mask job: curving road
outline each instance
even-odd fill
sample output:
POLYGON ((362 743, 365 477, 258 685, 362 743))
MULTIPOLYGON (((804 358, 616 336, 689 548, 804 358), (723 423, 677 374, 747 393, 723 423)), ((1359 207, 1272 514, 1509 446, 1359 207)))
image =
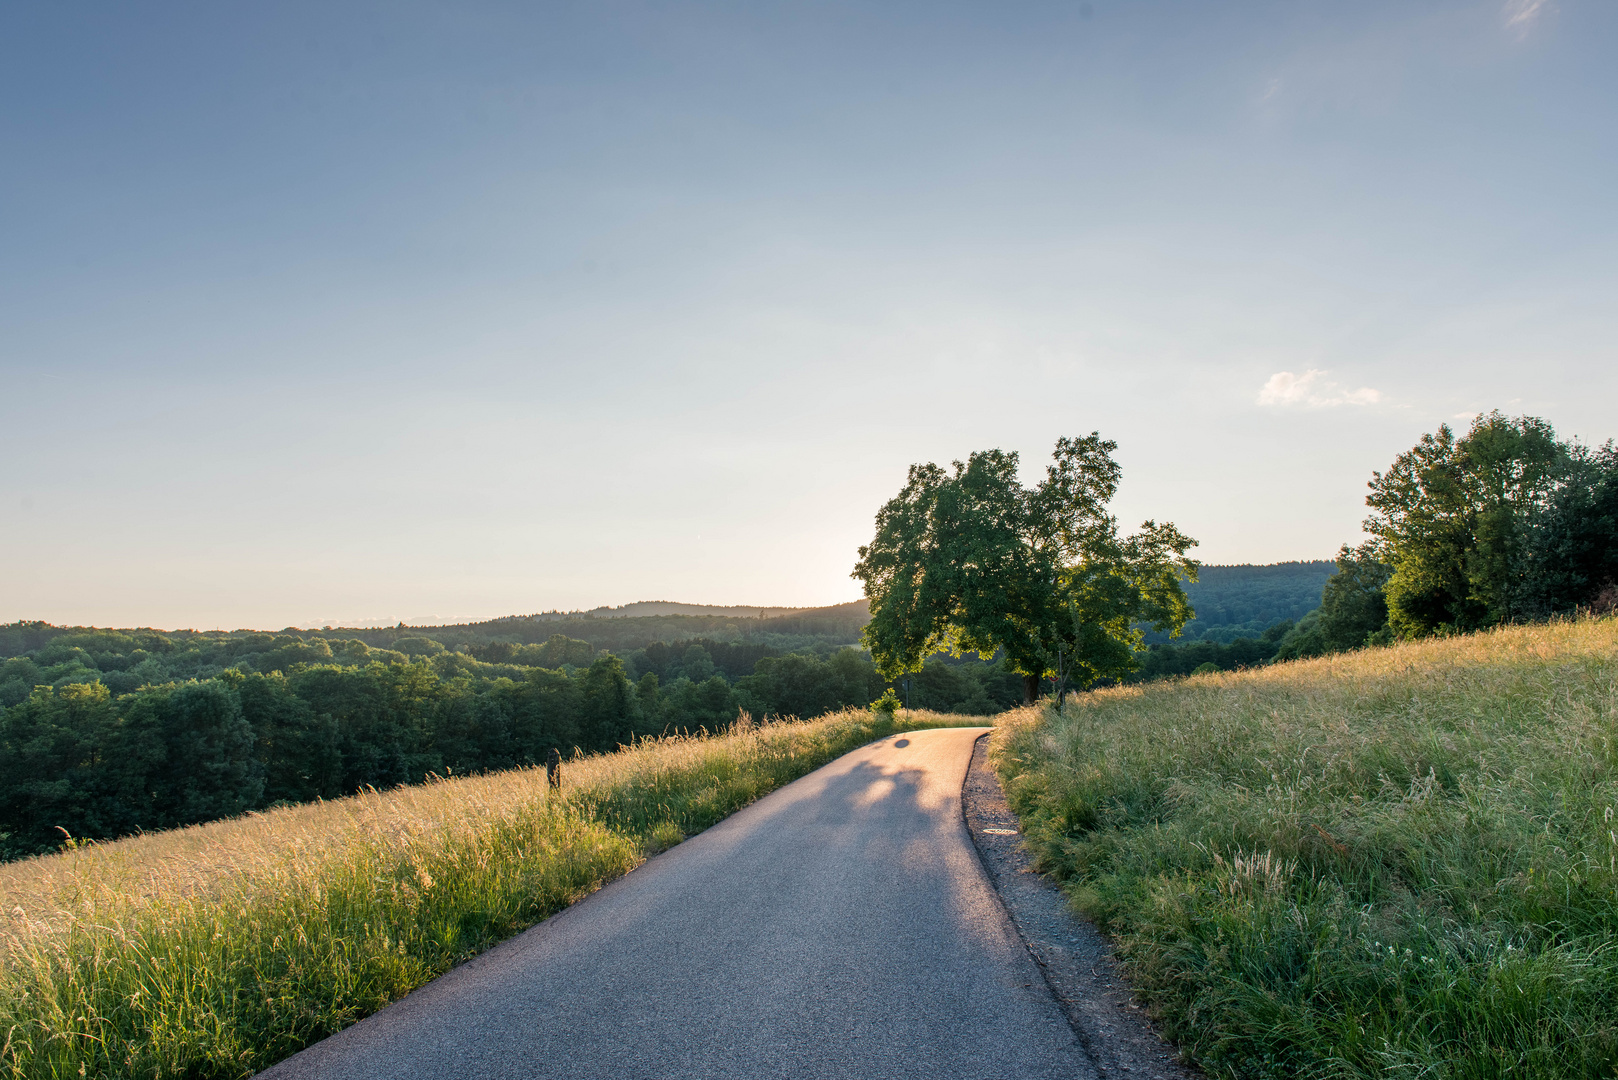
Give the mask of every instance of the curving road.
POLYGON ((1091 1078, 1096 1074, 984 874, 961 815, 961 790, 975 741, 987 728, 918 731, 866 746, 785 787, 534 928, 444 976, 389 1008, 260 1074, 274 1080, 511 1078, 832 1077, 861 1078, 1091 1078))

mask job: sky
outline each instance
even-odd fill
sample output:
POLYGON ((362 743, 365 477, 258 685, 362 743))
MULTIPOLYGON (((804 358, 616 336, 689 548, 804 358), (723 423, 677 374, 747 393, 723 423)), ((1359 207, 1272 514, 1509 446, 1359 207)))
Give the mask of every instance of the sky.
POLYGON ((173 3, 0 5, 0 621, 213 628, 454 620, 660 599, 719 604, 825 605, 859 596, 848 572, 910 464, 1013 449, 1034 482, 1058 437, 1098 431, 1118 443, 1120 521, 1174 520, 1210 564, 1324 558, 1359 538, 1366 481, 1425 433, 1491 409, 1540 416, 1591 443, 1618 436, 1618 6, 1604 0, 1419 2, 598 3, 173 3))

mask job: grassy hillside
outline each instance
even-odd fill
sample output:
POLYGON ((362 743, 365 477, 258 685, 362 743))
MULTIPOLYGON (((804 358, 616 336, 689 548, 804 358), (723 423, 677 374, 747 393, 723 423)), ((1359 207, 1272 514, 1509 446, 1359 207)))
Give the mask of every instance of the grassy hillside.
POLYGON ((1618 621, 1608 619, 1517 628, 1082 695, 1060 715, 1027 710, 1002 716, 996 739, 997 762, 1043 866, 1063 879, 1077 905, 1115 933, 1140 985, 1183 1048, 1215 1075, 1250 1077, 1611 1077, 1618 1064, 1618 621))
POLYGON ((549 792, 544 771, 523 769, 290 808, 0 865, 0 941, 0 1075, 19 1077, 243 1077, 384 1006, 454 965, 568 905, 674 843, 848 750, 894 731, 964 722, 920 712, 891 719, 851 710, 810 722, 737 727, 722 736, 657 740, 567 764, 560 796, 549 792))

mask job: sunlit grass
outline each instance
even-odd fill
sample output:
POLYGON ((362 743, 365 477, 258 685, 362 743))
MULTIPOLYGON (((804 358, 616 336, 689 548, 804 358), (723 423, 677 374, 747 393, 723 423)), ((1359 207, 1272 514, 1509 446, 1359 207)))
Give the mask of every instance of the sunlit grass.
POLYGON ((980 721, 917 712, 890 721, 859 710, 805 722, 741 725, 722 735, 657 740, 565 764, 562 793, 550 793, 543 768, 456 779, 291 808, 0 865, 4 952, 0 975, 0 1069, 15 1077, 244 1077, 388 1004, 456 964, 578 900, 661 850, 858 745, 897 731, 980 721))
POLYGON ((1611 1077, 1618 1069, 1618 621, 1608 619, 1519 628, 1082 695, 1060 715, 1029 709, 1000 717, 995 758, 1043 867, 1064 879, 1077 904, 1115 933, 1140 986, 1185 1049, 1217 1075, 1253 1077, 1611 1077))

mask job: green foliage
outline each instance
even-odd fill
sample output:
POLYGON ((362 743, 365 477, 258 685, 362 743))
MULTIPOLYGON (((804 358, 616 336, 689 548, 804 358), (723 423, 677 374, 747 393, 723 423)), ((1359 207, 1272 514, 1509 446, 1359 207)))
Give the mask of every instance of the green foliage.
POLYGON ((1276 644, 1270 659, 1280 661, 1301 659, 1322 656, 1334 651, 1328 644, 1321 626, 1321 611, 1316 609, 1290 628, 1276 644))
MULTIPOLYGON (((722 676, 714 675, 698 683, 684 676, 675 680, 663 694, 661 714, 665 723, 665 730, 693 732, 700 730, 719 730, 736 718, 739 710, 736 693, 722 676)), ((646 677, 656 679, 655 674, 646 677)))
POLYGON ((653 672, 665 683, 683 676, 700 682, 718 672, 731 681, 753 673, 757 661, 782 654, 782 650, 771 645, 750 641, 722 641, 709 638, 698 638, 675 642, 654 642, 629 654, 627 663, 638 672, 653 672))
POLYGON ((1595 450, 1576 444, 1569 449, 1567 467, 1554 493, 1524 521, 1523 562, 1521 578, 1522 610, 1535 618, 1595 606, 1608 610, 1618 604, 1618 449, 1610 442, 1595 450))
MULTIPOLYGON (((32 648, 0 665, 0 859, 54 850, 65 837, 107 838, 205 821, 272 806, 421 782, 425 777, 482 772, 544 761, 549 752, 604 751, 652 734, 724 730, 744 709, 759 717, 810 717, 871 702, 886 686, 864 653, 846 647, 823 654, 781 654, 775 645, 713 639, 650 644, 625 660, 557 632, 537 643, 487 642, 451 652, 436 640, 401 634, 386 639, 416 654, 369 645, 357 638, 255 633, 163 635, 18 623, 0 629, 0 641, 32 648)), ((988 665, 975 664, 915 695, 941 711, 990 712, 1008 703, 994 681, 967 674, 988 665)))
POLYGON ((1259 665, 1275 657, 1284 636, 1295 628, 1291 622, 1277 623, 1260 638, 1240 638, 1228 643, 1206 640, 1156 646, 1144 655, 1139 669, 1126 681, 1133 682, 1193 673, 1211 665, 1213 669, 1226 671, 1259 665))
POLYGON ((1367 542, 1358 548, 1342 547, 1336 560, 1337 572, 1324 585, 1320 607, 1307 615, 1277 640, 1272 659, 1289 660, 1327 655, 1373 644, 1385 644, 1391 639, 1388 623, 1388 604, 1385 590, 1393 568, 1380 560, 1376 544, 1367 542))
POLYGON ((1336 561, 1337 572, 1324 586, 1319 612, 1319 627, 1323 643, 1327 651, 1343 651, 1360 647, 1387 627, 1389 615, 1385 589, 1394 569, 1379 558, 1373 545, 1365 544, 1356 549, 1343 544, 1336 561))
MULTIPOLYGON (((1259 565, 1199 565, 1197 579, 1182 585, 1196 616, 1183 627, 1181 637, 1185 642, 1205 641, 1229 643, 1241 638, 1257 639, 1278 622, 1297 621, 1320 605, 1322 587, 1337 569, 1332 560, 1311 560, 1259 565)), ((1157 647, 1171 641, 1170 634, 1147 631, 1145 641, 1157 647)))
POLYGON ((66 834, 92 838, 167 827, 236 814, 262 804, 263 766, 255 754, 255 731, 244 717, 234 688, 218 681, 170 684, 114 702, 107 688, 96 683, 38 688, 26 702, 7 710, 0 718, 0 822, 6 834, 0 852, 12 857, 55 848, 66 834))
POLYGON ((1000 662, 988 663, 973 659, 963 660, 936 654, 926 658, 920 670, 902 677, 903 695, 911 708, 967 715, 993 715, 1020 703, 1024 695, 1023 678, 1000 662))
POLYGON ((1391 626, 1396 633, 1409 636, 1468 630, 1504 621, 1518 615, 1516 573, 1522 557, 1522 521, 1552 490, 1566 453, 1548 422, 1532 417, 1507 418, 1496 412, 1476 418, 1466 436, 1457 440, 1447 424, 1398 457, 1386 473, 1374 473, 1367 504, 1376 512, 1365 523, 1383 559, 1395 568, 1385 588, 1391 626))
POLYGON ((1194 542, 1169 524, 1145 523, 1136 535, 1121 538, 1107 508, 1121 473, 1111 454, 1116 445, 1093 434, 1085 439, 1060 439, 1042 483, 1025 490, 1017 479, 1018 455, 997 450, 977 452, 948 472, 933 464, 912 466, 904 489, 878 512, 874 541, 862 548, 853 576, 863 583, 872 616, 862 636, 883 676, 893 677, 920 669, 926 656, 935 652, 1004 654, 1006 664, 1024 676, 1028 697, 1047 673, 1085 683, 1130 673, 1143 637, 1138 622, 1173 633, 1192 615, 1179 581, 1195 577, 1196 564, 1184 554, 1194 542))
POLYGON ((1614 907, 1618 759, 1611 719, 1618 714, 1618 621, 1604 619, 1494 630, 1206 679, 1103 691, 1001 730, 994 758, 1041 868, 1062 878, 1070 898, 1116 937, 1135 981, 1181 1047, 1212 1076, 1325 1078, 1398 1076, 1590 1078, 1618 1073, 1618 908, 1614 907))
POLYGON ((753 675, 737 680, 736 691, 741 707, 756 716, 809 717, 850 707, 863 707, 882 693, 884 682, 870 661, 854 649, 843 649, 827 660, 799 654, 763 658, 756 664, 753 675))
POLYGON ((39 667, 30 657, 17 656, 0 663, 0 708, 13 706, 25 700, 35 686, 48 684, 39 667))
POLYGON ((59 689, 41 685, 27 700, 0 715, 0 830, 4 831, 5 854, 14 855, 55 848, 66 832, 76 837, 108 835, 126 825, 126 816, 115 810, 122 772, 136 763, 126 757, 109 759, 105 752, 118 723, 107 688, 94 684, 71 684, 59 689))
POLYGON ((824 608, 811 609, 765 618, 743 618, 733 614, 661 614, 630 617, 591 613, 530 615, 453 626, 346 629, 340 633, 361 640, 373 648, 390 648, 403 637, 425 637, 439 642, 452 651, 465 650, 480 660, 499 663, 512 662, 532 666, 587 665, 593 652, 563 654, 503 653, 500 647, 545 645, 560 639, 627 656, 651 646, 689 641, 739 643, 765 646, 778 652, 796 651, 823 654, 856 642, 868 616, 864 601, 824 608))
POLYGON ((595 659, 579 680, 579 722, 581 739, 584 744, 597 747, 624 745, 633 740, 640 714, 631 684, 618 657, 607 655, 595 659))
MULTIPOLYGON (((1618 453, 1610 443, 1598 449, 1557 441, 1551 424, 1534 417, 1507 418, 1496 412, 1477 418, 1466 435, 1458 440, 1446 425, 1397 458, 1386 474, 1375 473, 1367 502, 1376 512, 1365 524, 1376 540, 1360 553, 1367 564, 1386 563, 1393 568, 1383 590, 1388 610, 1388 630, 1368 632, 1368 636, 1418 636, 1461 631, 1618 602, 1618 453)), ((1369 624, 1375 613, 1367 610, 1354 623, 1355 632, 1369 624)))
POLYGON ((446 651, 445 646, 438 641, 428 637, 416 635, 397 638, 392 643, 391 647, 409 657, 414 658, 437 655, 446 651))
POLYGON ((477 659, 492 663, 506 663, 532 667, 554 668, 587 666, 594 658, 595 648, 590 642, 571 638, 561 633, 552 633, 543 644, 519 644, 508 641, 496 641, 485 644, 464 646, 466 652, 477 659))
POLYGON ((250 674, 241 679, 236 690, 242 714, 257 738, 255 756, 265 767, 262 800, 267 805, 337 797, 345 792, 339 722, 328 712, 317 714, 311 704, 295 693, 287 678, 278 672, 270 675, 250 674))
POLYGON ((240 676, 229 682, 218 680, 164 685, 130 697, 121 711, 119 727, 110 747, 112 758, 124 760, 137 756, 143 759, 145 816, 142 827, 165 827, 235 815, 258 806, 263 790, 263 763, 254 756, 256 733, 244 717, 235 684, 240 685, 240 676))

